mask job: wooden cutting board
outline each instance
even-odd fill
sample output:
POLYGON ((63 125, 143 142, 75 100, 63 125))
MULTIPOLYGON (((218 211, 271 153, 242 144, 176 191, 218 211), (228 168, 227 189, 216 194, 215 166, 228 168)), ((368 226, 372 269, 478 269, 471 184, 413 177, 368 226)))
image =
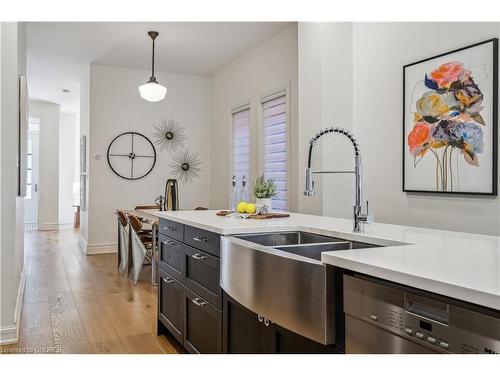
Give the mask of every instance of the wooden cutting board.
MULTIPOLYGON (((270 213, 266 214, 257 214, 249 216, 248 219, 261 220, 279 218, 285 218, 290 216, 289 214, 285 213, 270 213)), ((232 211, 220 211, 215 214, 218 216, 227 216, 232 211)))

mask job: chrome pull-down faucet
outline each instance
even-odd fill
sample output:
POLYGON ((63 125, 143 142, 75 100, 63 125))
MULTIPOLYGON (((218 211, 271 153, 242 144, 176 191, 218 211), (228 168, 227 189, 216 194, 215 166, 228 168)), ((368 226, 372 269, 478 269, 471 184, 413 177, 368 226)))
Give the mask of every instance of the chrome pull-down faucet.
POLYGON ((368 200, 366 203, 366 212, 363 212, 363 206, 361 202, 363 198, 362 183, 362 163, 360 154, 359 145, 353 135, 348 131, 342 128, 333 127, 322 130, 309 140, 308 165, 306 171, 306 188, 303 195, 310 196, 314 195, 314 186, 313 173, 353 173, 355 176, 355 203, 353 207, 353 218, 354 222, 353 227, 353 232, 364 232, 364 225, 373 223, 373 216, 368 213, 368 200), (337 133, 346 136, 351 142, 353 146, 355 155, 355 167, 354 171, 312 171, 311 167, 312 159, 312 151, 314 146, 319 138, 328 133, 337 133))

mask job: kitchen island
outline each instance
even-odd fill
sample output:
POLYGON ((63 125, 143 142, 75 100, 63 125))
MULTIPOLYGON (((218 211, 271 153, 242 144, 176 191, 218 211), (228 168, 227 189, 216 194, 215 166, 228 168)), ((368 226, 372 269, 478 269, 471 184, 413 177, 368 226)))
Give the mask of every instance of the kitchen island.
MULTIPOLYGON (((213 240, 206 243, 216 243, 217 249, 208 249, 208 254, 202 255, 194 252, 191 256, 219 263, 220 243, 236 234, 286 232, 300 231, 339 238, 377 246, 366 248, 356 248, 348 250, 328 251, 321 253, 321 261, 310 260, 296 255, 287 255, 293 260, 303 258, 305 262, 316 263, 354 272, 417 289, 433 293, 494 310, 500 311, 500 237, 376 223, 366 227, 366 233, 352 233, 352 220, 291 213, 289 218, 266 220, 245 220, 215 216, 217 211, 186 211, 164 212, 146 211, 170 222, 177 223, 189 228, 197 228, 208 235, 214 235, 213 240)), ((224 303, 222 293, 218 294, 214 289, 219 273, 212 273, 209 278, 214 283, 211 294, 205 294, 212 306, 217 308, 212 314, 222 314, 224 303)), ((190 236, 196 240, 188 245, 200 249, 206 239, 204 236, 190 236)), ((280 254, 280 250, 256 246, 256 249, 271 254, 280 254)), ((222 346, 222 337, 217 345, 222 346)), ((336 328, 338 341, 338 332, 341 326, 336 328)), ((202 292, 208 288, 198 288, 202 292)))
POLYGON ((328 235, 335 235, 350 239, 382 245, 376 248, 349 250, 326 252, 321 255, 324 263, 356 271, 483 306, 500 310, 500 237, 405 226, 377 223, 367 226, 365 233, 352 233, 352 220, 320 216, 291 213, 289 218, 265 220, 243 220, 216 216, 216 211, 177 211, 163 212, 146 210, 156 216, 224 235, 299 230, 328 235))

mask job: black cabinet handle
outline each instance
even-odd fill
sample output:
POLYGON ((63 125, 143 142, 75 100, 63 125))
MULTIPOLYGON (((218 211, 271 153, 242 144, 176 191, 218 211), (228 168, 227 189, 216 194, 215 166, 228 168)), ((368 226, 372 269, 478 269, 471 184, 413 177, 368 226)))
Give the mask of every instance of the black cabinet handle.
POLYGON ((192 238, 194 239, 193 240, 198 242, 207 243, 208 241, 209 240, 205 237, 201 236, 196 236, 192 238))
POLYGON ((203 306, 207 304, 207 302, 206 302, 202 299, 198 297, 191 301, 198 306, 203 306))
POLYGON ((175 282, 175 280, 168 277, 167 278, 163 278, 163 281, 166 283, 170 284, 175 282))
POLYGON ((203 260, 207 258, 207 257, 201 254, 193 254, 191 257, 194 259, 199 260, 203 260))

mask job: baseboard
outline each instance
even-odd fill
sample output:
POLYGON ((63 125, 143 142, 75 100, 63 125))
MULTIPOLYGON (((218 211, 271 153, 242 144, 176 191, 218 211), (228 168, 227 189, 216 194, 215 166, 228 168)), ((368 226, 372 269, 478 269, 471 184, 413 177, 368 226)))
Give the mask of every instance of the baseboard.
POLYGON ((18 325, 16 324, 17 325, 12 325, 8 326, 0 327, 0 344, 3 345, 10 344, 14 344, 18 342, 18 325))
POLYGON ((117 243, 109 243, 105 244, 93 244, 91 245, 87 244, 85 253, 88 255, 105 254, 113 253, 117 253, 117 243))
POLYGON ((44 224, 30 223, 25 223, 25 231, 39 231, 56 230, 64 228, 68 228, 73 226, 73 222, 61 222, 57 223, 48 223, 44 224))
POLYGON ((18 326, 20 320, 23 301, 24 295, 25 286, 27 277, 26 264, 23 265, 23 270, 21 274, 16 303, 15 314, 15 322, 18 326))
POLYGON ((78 239, 78 244, 81 250, 85 253, 87 252, 87 242, 83 237, 81 234, 78 239))
POLYGON ((25 223, 24 226, 25 224, 24 230, 27 231, 37 231, 38 229, 38 224, 36 223, 25 223))
POLYGON ((16 305, 14 313, 14 323, 15 324, 3 327, 0 327, 0 344, 12 344, 18 342, 19 334, 19 327, 20 323, 23 300, 26 281, 26 266, 24 266, 21 276, 17 294, 16 305))
POLYGON ((80 234, 78 242, 80 248, 86 255, 107 254, 113 253, 117 253, 117 243, 108 243, 92 244, 88 244, 86 240, 80 234))
POLYGON ((58 223, 41 223, 43 224, 38 224, 38 230, 40 231, 57 230, 59 229, 60 224, 58 223))

